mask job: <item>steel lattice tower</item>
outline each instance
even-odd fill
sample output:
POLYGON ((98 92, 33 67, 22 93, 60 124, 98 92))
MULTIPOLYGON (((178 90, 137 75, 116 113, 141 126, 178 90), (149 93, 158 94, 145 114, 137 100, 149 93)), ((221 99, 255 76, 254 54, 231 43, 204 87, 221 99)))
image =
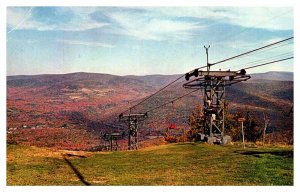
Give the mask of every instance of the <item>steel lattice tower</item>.
POLYGON ((225 82, 223 78, 213 77, 208 77, 205 79, 204 90, 204 96, 203 100, 204 108, 204 117, 205 121, 204 122, 205 126, 204 126, 206 129, 204 134, 208 135, 212 137, 214 135, 212 134, 217 134, 221 136, 223 136, 224 132, 224 106, 225 86, 225 82))
POLYGON ((123 122, 127 122, 128 124, 128 150, 137 150, 138 148, 138 124, 139 122, 144 120, 147 116, 147 113, 143 114, 130 114, 126 115, 120 114, 119 117, 119 121, 123 122))
POLYGON ((211 64, 208 63, 208 48, 210 47, 205 47, 207 56, 207 71, 203 71, 196 69, 192 72, 186 74, 185 77, 188 82, 183 85, 184 88, 193 89, 202 89, 204 92, 203 98, 204 118, 203 125, 205 133, 201 134, 201 139, 206 141, 209 143, 221 143, 225 144, 230 140, 230 136, 225 136, 225 116, 224 112, 225 106, 225 87, 239 82, 248 80, 251 76, 247 75, 245 70, 235 71, 210 71, 211 64), (189 80, 193 75, 197 78, 190 81, 189 80))

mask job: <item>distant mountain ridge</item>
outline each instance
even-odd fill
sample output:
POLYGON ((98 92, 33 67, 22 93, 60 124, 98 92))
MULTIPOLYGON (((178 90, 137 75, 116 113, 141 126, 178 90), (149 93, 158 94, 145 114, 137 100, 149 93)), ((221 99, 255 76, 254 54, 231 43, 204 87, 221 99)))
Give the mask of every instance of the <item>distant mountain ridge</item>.
POLYGON ((268 80, 285 81, 293 81, 294 79, 294 73, 292 72, 285 72, 273 71, 269 71, 271 72, 260 73, 256 73, 250 74, 252 79, 255 80, 259 79, 268 80))
MULTIPOLYGON (((198 105, 202 103, 202 92, 196 92, 178 100, 174 104, 161 105, 190 91, 186 89, 181 85, 187 81, 183 78, 138 106, 132 107, 169 83, 180 77, 180 74, 171 75, 121 76, 97 73, 81 73, 29 75, 7 76, 7 133, 12 142, 19 142, 42 146, 53 146, 66 149, 88 149, 99 143, 99 136, 104 133, 109 133, 112 129, 108 124, 116 126, 115 131, 127 130, 126 125, 118 120, 119 114, 129 109, 134 113, 141 113, 151 110, 148 117, 139 128, 139 135, 142 140, 149 136, 162 135, 171 120, 177 123, 178 132, 188 123, 188 118, 198 105), (164 106, 156 109, 157 106, 164 106)), ((293 73, 285 72, 268 72, 257 74, 250 74, 252 78, 248 81, 233 85, 226 88, 226 99, 229 103, 231 112, 251 110, 252 115, 261 120, 263 112, 268 113, 268 117, 272 120, 272 125, 279 131, 293 128, 293 117, 289 112, 293 106, 293 73)))
MULTIPOLYGON (((28 75, 11 75, 7 76, 8 81, 9 80, 16 79, 28 79, 37 78, 54 77, 59 78, 72 77, 83 78, 81 77, 88 78, 93 78, 102 76, 103 77, 122 77, 130 79, 134 79, 146 81, 150 81, 152 85, 153 83, 164 84, 166 81, 178 78, 181 74, 165 75, 158 74, 150 75, 138 76, 140 75, 128 75, 122 76, 109 74, 97 73, 79 72, 75 72, 77 73, 56 74, 50 74, 28 75)), ((253 79, 275 80, 282 81, 293 81, 294 77, 294 73, 293 72, 273 71, 268 71, 270 72, 260 73, 249 73, 253 79)))

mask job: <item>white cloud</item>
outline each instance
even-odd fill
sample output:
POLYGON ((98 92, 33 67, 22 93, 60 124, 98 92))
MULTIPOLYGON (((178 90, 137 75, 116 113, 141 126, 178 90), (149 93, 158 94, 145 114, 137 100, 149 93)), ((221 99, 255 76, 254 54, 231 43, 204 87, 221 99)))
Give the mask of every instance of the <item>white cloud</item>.
MULTIPOLYGON (((89 22, 91 23, 85 22, 81 22, 83 23, 72 23, 64 25, 56 26, 52 27, 52 30, 56 30, 71 31, 83 31, 93 29, 100 28, 108 25, 110 24, 103 23, 89 22)), ((46 27, 45 30, 47 30, 46 27)))
POLYGON ((104 43, 96 42, 80 41, 74 40, 58 39, 57 42, 60 42, 65 44, 74 45, 79 45, 90 46, 97 47, 112 48, 116 46, 113 45, 104 43))
POLYGON ((32 8, 25 9, 13 8, 7 8, 7 25, 12 29, 8 32, 16 30, 20 28, 22 29, 24 28, 24 24, 23 23, 29 18, 31 14, 32 8))
POLYGON ((117 32, 119 33, 135 37, 142 40, 154 40, 158 41, 167 39, 180 40, 185 40, 189 39, 191 34, 190 32, 194 30, 202 28, 198 22, 178 21, 167 18, 160 18, 159 15, 153 14, 151 11, 146 13, 135 13, 123 11, 117 11, 106 13, 106 15, 114 21, 121 29, 117 32))
POLYGON ((219 45, 221 45, 228 48, 233 49, 249 49, 247 50, 253 49, 255 48, 264 46, 270 44, 283 40, 283 38, 271 38, 261 41, 250 41, 246 39, 241 39, 234 41, 226 42, 222 41, 220 42, 214 43, 214 46, 219 45))
POLYGON ((233 17, 229 17, 229 21, 233 24, 239 25, 245 27, 249 27, 266 29, 273 30, 289 30, 293 29, 293 9, 289 8, 277 8, 271 7, 273 8, 247 8, 231 9, 230 11, 234 12, 233 17))
POLYGON ((181 17, 192 17, 202 19, 207 19, 216 21, 217 23, 221 22, 246 27, 251 27, 264 29, 275 30, 289 30, 293 29, 293 9, 288 7, 185 7, 179 8, 165 7, 163 8, 152 9, 155 11, 165 15, 181 17))
MULTIPOLYGON (((74 15, 70 15, 70 21, 66 22, 58 22, 49 24, 38 20, 33 13, 35 8, 33 8, 29 13, 29 8, 17 8, 13 7, 11 8, 7 8, 7 26, 13 30, 29 29, 41 31, 61 30, 62 31, 83 31, 91 29, 100 28, 109 25, 108 23, 94 21, 94 20, 90 19, 89 14, 94 11, 94 9, 84 8, 59 8, 57 12, 59 13, 67 10, 71 11, 74 15)), ((51 15, 48 16, 51 17, 51 15)))
POLYGON ((109 25, 113 27, 109 32, 111 33, 131 36, 143 40, 154 40, 158 41, 163 40, 190 40, 195 35, 195 31, 215 24, 224 23, 236 25, 244 27, 257 28, 272 30, 289 30, 293 29, 293 9, 291 8, 241 7, 141 7, 129 8, 91 7, 61 7, 56 10, 57 15, 71 13, 68 21, 60 22, 46 23, 38 19, 38 15, 31 14, 35 8, 28 13, 29 8, 20 8, 12 7, 7 9, 7 25, 11 30, 24 29, 30 29, 43 31, 48 30, 79 31, 83 31, 91 29, 101 28, 109 25), (108 17, 112 21, 98 21, 91 18, 91 14, 97 14, 98 12, 108 17), (186 18, 181 21, 180 18, 186 18))
POLYGON ((293 30, 293 10, 290 8, 279 8, 235 7, 153 7, 143 7, 139 8, 123 8, 106 11, 106 10, 100 9, 106 16, 114 20, 121 28, 116 33, 132 36, 139 39, 154 40, 189 40, 198 34, 197 30, 206 28, 213 25, 224 24, 228 24, 251 28, 258 28, 270 30, 293 30))
POLYGON ((11 22, 14 24, 11 29, 7 32, 8 34, 16 30, 22 26, 22 25, 28 18, 31 14, 31 12, 33 8, 32 6, 26 13, 17 14, 15 15, 17 16, 13 17, 11 12, 9 8, 7 15, 8 13, 8 18, 12 18, 11 22))

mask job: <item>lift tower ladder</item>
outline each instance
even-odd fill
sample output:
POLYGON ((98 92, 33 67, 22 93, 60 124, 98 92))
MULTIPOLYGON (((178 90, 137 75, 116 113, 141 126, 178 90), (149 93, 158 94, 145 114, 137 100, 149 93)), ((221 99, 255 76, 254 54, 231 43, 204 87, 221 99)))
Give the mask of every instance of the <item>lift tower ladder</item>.
POLYGON ((225 135, 225 118, 224 114, 225 102, 225 87, 237 83, 251 79, 250 75, 246 75, 246 71, 242 69, 243 70, 237 71, 210 71, 211 64, 208 63, 208 48, 210 47, 205 47, 207 56, 207 71, 196 69, 192 72, 186 74, 185 78, 188 82, 182 85, 184 88, 191 89, 203 89, 204 91, 203 103, 204 113, 204 119, 203 123, 204 131, 202 139, 210 143, 219 143, 223 144, 227 143, 231 138, 225 135), (197 77, 190 81, 189 80, 192 76, 197 77))
POLYGON ((128 150, 137 150, 138 148, 138 123, 141 121, 145 120, 147 117, 147 113, 143 113, 131 114, 124 115, 123 113, 119 115, 119 121, 122 122, 127 122, 128 124, 128 150))

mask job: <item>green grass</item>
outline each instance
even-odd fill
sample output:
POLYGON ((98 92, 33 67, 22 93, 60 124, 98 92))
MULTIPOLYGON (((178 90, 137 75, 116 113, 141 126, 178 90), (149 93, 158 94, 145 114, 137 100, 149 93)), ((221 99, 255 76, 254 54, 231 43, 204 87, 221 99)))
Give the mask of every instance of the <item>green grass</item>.
POLYGON ((135 151, 128 151, 100 153, 84 153, 85 157, 79 156, 61 156, 69 152, 63 151, 55 151, 47 149, 14 145, 7 146, 7 184, 10 185, 119 185, 293 185, 293 147, 279 147, 249 148, 244 150, 240 147, 231 145, 223 146, 189 143, 184 144, 177 144, 167 145, 135 151))

